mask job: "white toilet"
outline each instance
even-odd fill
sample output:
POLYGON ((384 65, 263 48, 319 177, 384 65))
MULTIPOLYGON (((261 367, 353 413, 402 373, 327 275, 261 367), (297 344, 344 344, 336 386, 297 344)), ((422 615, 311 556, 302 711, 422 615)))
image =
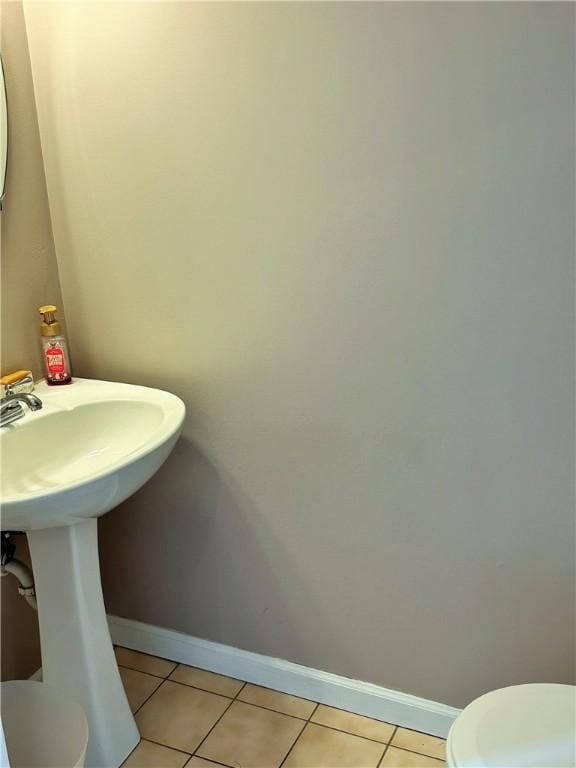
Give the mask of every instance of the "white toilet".
POLYGON ((552 684, 527 684, 496 690, 481 696, 465 708, 452 725, 447 740, 447 763, 450 768, 574 768, 576 764, 576 686, 552 684))

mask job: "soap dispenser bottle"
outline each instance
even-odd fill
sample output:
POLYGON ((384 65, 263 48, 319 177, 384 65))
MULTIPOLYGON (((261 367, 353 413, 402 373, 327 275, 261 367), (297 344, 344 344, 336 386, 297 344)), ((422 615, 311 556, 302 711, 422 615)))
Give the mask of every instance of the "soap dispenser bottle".
POLYGON ((48 385, 64 385, 72 382, 71 369, 66 339, 61 331, 60 323, 55 318, 57 307, 53 305, 48 305, 38 308, 42 318, 41 326, 42 344, 45 371, 45 378, 48 385))

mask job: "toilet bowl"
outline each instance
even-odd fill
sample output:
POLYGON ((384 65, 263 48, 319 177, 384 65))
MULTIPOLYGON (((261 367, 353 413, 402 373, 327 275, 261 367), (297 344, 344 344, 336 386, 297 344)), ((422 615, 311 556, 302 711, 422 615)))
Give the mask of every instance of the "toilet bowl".
POLYGON ((447 763, 450 768, 574 768, 576 764, 576 686, 552 684, 527 684, 500 689, 481 696, 465 708, 452 725, 447 740, 447 763))

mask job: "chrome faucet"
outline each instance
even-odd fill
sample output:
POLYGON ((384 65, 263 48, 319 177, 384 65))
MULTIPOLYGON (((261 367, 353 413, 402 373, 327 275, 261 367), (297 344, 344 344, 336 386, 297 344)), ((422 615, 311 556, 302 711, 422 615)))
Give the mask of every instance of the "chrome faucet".
POLYGON ((37 411, 43 407, 42 401, 35 395, 31 393, 16 393, 8 392, 5 397, 0 400, 0 427, 6 426, 23 417, 25 413, 21 403, 25 403, 31 411, 37 411))

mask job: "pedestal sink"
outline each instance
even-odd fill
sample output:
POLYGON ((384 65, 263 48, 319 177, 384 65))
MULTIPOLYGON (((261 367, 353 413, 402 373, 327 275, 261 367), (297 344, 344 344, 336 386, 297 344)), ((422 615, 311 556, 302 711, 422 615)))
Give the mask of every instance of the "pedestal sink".
POLYGON ((152 388, 77 378, 70 386, 50 387, 43 383, 34 390, 44 403, 41 411, 29 412, 20 420, 0 430, 1 469, 0 492, 2 530, 27 532, 34 572, 39 614, 43 679, 67 692, 84 706, 90 726, 86 765, 95 768, 117 768, 139 741, 139 734, 122 687, 109 634, 101 588, 97 542, 97 517, 106 513, 141 487, 165 461, 179 436, 186 408, 177 396, 152 388))

